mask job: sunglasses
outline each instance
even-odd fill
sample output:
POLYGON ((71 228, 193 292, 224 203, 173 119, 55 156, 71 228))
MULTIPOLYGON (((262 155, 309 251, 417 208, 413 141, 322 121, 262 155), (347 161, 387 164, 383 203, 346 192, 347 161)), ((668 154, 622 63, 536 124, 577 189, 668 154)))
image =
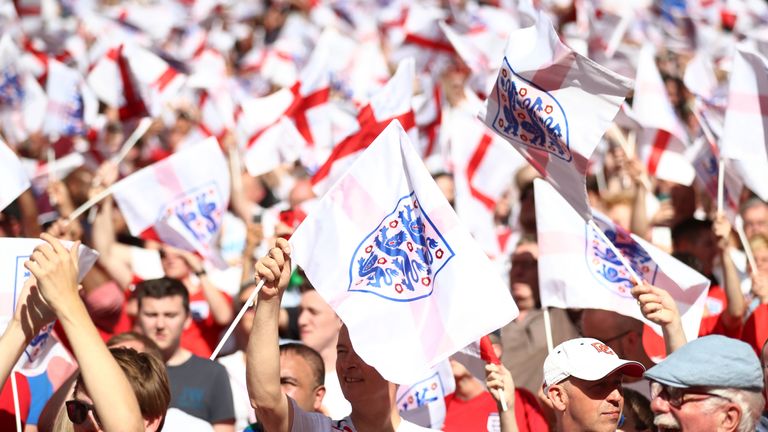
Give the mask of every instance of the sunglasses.
POLYGON ((65 402, 68 419, 74 424, 82 424, 88 419, 88 411, 92 411, 96 423, 100 425, 100 422, 94 406, 79 400, 70 400, 65 402))

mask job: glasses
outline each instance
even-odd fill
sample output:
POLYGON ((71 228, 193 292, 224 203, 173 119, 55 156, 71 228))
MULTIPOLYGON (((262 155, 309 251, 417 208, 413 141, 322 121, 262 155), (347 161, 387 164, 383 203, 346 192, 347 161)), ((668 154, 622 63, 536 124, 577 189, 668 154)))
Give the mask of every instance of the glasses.
POLYGON ((88 416, 88 411, 92 411, 97 424, 100 424, 100 422, 94 406, 79 400, 70 400, 65 402, 68 419, 74 424, 81 424, 85 422, 88 416))
POLYGON ((732 401, 729 398, 713 393, 701 390, 678 388, 669 386, 656 382, 651 382, 650 386, 651 400, 659 397, 665 400, 674 408, 679 409, 685 404, 689 402, 704 400, 687 398, 687 396, 694 395, 706 396, 711 397, 715 397, 729 401, 732 401))

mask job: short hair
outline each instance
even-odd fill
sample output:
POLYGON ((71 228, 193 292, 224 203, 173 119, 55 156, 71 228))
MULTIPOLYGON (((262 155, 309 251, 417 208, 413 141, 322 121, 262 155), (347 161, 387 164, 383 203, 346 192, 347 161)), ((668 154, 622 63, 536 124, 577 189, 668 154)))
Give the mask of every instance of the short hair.
POLYGON ((183 306, 186 313, 190 313, 189 300, 189 294, 185 285, 178 279, 167 277, 147 280, 137 283, 134 295, 136 296, 139 310, 141 310, 142 304, 142 300, 147 297, 158 299, 169 297, 178 296, 182 297, 183 306))
POLYGON ((740 214, 742 215, 748 210, 755 207, 768 207, 768 203, 756 197, 752 197, 743 203, 740 207, 740 214))
MULTIPOLYGON (((169 382, 166 368, 162 361, 154 356, 147 353, 140 353, 131 348, 111 348, 110 352, 126 376, 138 401, 139 406, 143 419, 149 419, 162 418, 158 430, 162 430, 166 413, 169 407, 171 396, 169 382)), ((75 391, 81 390, 83 386, 82 375, 77 378, 75 385, 75 391)))
POLYGON ((140 343, 144 346, 143 352, 154 356, 163 362, 163 358, 161 350, 155 342, 147 336, 134 331, 129 331, 113 335, 106 343, 107 348, 115 348, 126 342, 136 341, 140 343))
POLYGON ((742 413, 737 432, 751 432, 756 430, 757 423, 765 405, 765 400, 761 391, 756 391, 743 389, 727 388, 714 388, 707 391, 711 394, 719 396, 721 398, 709 398, 704 401, 704 409, 710 412, 719 406, 725 403, 724 398, 738 405, 742 413))
POLYGON ((691 241, 696 239, 702 231, 711 231, 712 227, 712 221, 706 220, 701 220, 693 218, 689 218, 680 222, 673 227, 671 231, 671 235, 673 243, 673 248, 676 249, 682 241, 691 241))
POLYGON ((308 363, 313 375, 313 387, 315 388, 324 385, 325 369, 323 359, 317 351, 310 347, 300 343, 286 343, 279 346, 280 355, 291 354, 301 357, 308 363))

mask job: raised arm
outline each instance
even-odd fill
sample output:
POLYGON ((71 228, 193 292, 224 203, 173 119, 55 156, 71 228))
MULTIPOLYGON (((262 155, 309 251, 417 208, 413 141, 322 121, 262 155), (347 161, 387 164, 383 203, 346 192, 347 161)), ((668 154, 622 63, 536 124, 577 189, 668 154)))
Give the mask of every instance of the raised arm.
POLYGON ((486 380, 486 384, 490 392, 497 404, 501 426, 501 432, 518 432, 517 420, 515 414, 515 388, 511 373, 502 365, 488 364, 485 366, 486 380), (503 411, 500 398, 502 395, 505 399, 507 409, 503 411))
POLYGON ((291 408, 287 398, 281 391, 280 380, 280 367, 278 337, 278 321, 281 299, 291 276, 290 246, 286 240, 278 239, 275 247, 271 248, 266 256, 262 257, 256 264, 256 277, 265 281, 258 295, 253 323, 247 347, 246 374, 249 397, 259 419, 267 432, 287 432, 291 430, 291 408))
POLYGON ((198 256, 191 252, 179 249, 175 249, 187 263, 191 270, 198 276, 201 288, 205 298, 209 305, 212 316, 216 324, 223 326, 229 325, 233 318, 233 309, 231 303, 227 300, 226 295, 213 284, 204 269, 203 262, 198 256))
POLYGON ((638 301, 641 311, 646 318, 662 327, 666 350, 668 355, 674 351, 687 343, 686 337, 683 329, 680 315, 675 302, 671 295, 665 290, 647 283, 644 281, 632 289, 631 293, 638 301))
POLYGON ((68 250, 55 238, 47 234, 42 234, 41 238, 47 242, 35 248, 25 266, 36 277, 41 294, 56 314, 72 347, 75 356, 79 364, 84 384, 93 401, 103 429, 109 432, 116 431, 144 431, 144 423, 136 397, 127 378, 103 342, 86 309, 78 293, 77 279, 78 269, 78 241, 68 250))
POLYGON ((722 322, 725 327, 729 329, 737 328, 741 325, 744 314, 746 310, 746 303, 742 293, 739 275, 730 253, 732 247, 730 243, 731 225, 723 214, 718 214, 713 223, 713 229, 718 241, 718 247, 720 250, 720 256, 723 269, 723 279, 722 283, 726 296, 727 306, 721 317, 722 322))
POLYGON ((19 297, 13 317, 0 338, 0 383, 4 383, 27 346, 43 327, 55 319, 55 315, 41 296, 37 287, 35 278, 30 276, 25 283, 19 297))

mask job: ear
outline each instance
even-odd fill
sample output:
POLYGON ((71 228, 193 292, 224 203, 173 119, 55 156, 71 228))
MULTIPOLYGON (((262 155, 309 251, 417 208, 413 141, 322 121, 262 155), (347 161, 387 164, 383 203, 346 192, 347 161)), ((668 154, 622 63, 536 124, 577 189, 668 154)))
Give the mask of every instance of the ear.
POLYGON ((551 402, 555 410, 562 412, 566 410, 568 403, 568 397, 562 385, 555 384, 550 386, 546 393, 547 397, 551 402))
POLYGON ((740 407, 735 403, 727 403, 724 408, 725 408, 721 422, 721 430, 728 431, 737 431, 743 414, 740 407))
POLYGON ((314 410, 319 412, 322 406, 322 402, 325 394, 326 393, 326 389, 324 385, 321 385, 316 388, 314 392, 314 399, 313 406, 314 410))
POLYGON ((145 431, 150 432, 154 432, 158 431, 161 423, 164 417, 165 416, 158 416, 158 417, 151 419, 144 419, 145 429, 145 431))
POLYGON ((191 311, 187 311, 187 316, 185 320, 183 329, 186 330, 191 326, 192 322, 192 316, 191 311))

